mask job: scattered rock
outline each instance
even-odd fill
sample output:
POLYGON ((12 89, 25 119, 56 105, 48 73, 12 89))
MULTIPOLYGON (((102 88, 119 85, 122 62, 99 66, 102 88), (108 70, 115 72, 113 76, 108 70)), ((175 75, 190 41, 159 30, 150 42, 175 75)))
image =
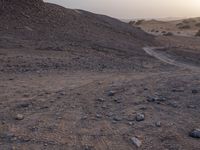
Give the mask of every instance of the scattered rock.
POLYGON ((149 88, 144 88, 145 91, 149 90, 147 89, 149 88))
POLYGON ((144 121, 145 117, 145 115, 141 113, 139 113, 137 114, 135 119, 137 120, 135 121, 141 122, 139 121, 144 121))
POLYGON ((101 102, 105 102, 105 99, 101 98, 98 98, 97 101, 101 102))
POLYGON ((64 117, 58 116, 57 119, 62 119, 64 117))
POLYGON ((89 117, 85 116, 84 116, 80 119, 85 120, 89 117))
POLYGON ((26 98, 30 96, 29 94, 24 94, 23 97, 27 97, 26 98))
POLYGON ((27 26, 24 27, 24 28, 29 31, 33 31, 33 29, 27 26))
POLYGON ((192 137, 195 138, 200 138, 200 129, 195 129, 193 130, 188 134, 192 137))
POLYGON ((25 117, 21 114, 17 114, 15 118, 17 120, 23 120, 24 118, 25 117))
POLYGON ((92 150, 94 148, 91 146, 85 145, 85 147, 84 145, 82 149, 85 150, 92 150))
POLYGON ((142 106, 138 109, 143 110, 147 110, 147 107, 146 106, 142 106))
POLYGON ((162 102, 166 101, 166 98, 161 96, 159 97, 148 97, 147 101, 150 102, 162 102))
POLYGON ((194 89, 192 91, 193 94, 197 94, 198 92, 198 90, 194 89))
POLYGON ((112 119, 115 121, 121 121, 123 119, 121 117, 117 116, 116 116, 112 119))
POLYGON ((118 122, 114 120, 113 119, 112 123, 115 124, 118 122))
POLYGON ((103 105, 102 108, 105 109, 107 108, 107 105, 103 105))
POLYGON ((114 102, 119 103, 121 103, 121 100, 119 99, 114 99, 114 102))
POLYGON ((159 121, 155 123, 156 127, 161 127, 161 122, 159 121))
POLYGON ((178 108, 178 106, 177 102, 171 102, 167 105, 174 107, 174 108, 178 108))
POLYGON ((155 102, 155 99, 151 97, 148 97, 147 101, 150 102, 155 102))
POLYGON ((53 103, 56 101, 53 99, 52 99, 48 102, 53 103))
POLYGON ((17 106, 19 108, 25 108, 30 106, 30 103, 26 102, 24 103, 22 103, 17 106))
POLYGON ((42 106, 38 109, 48 109, 50 107, 48 106, 42 106))
POLYGON ((108 96, 113 96, 117 93, 114 91, 109 91, 108 94, 108 96))
POLYGON ((142 143, 143 142, 136 137, 132 137, 131 139, 132 143, 138 147, 141 147, 142 143))
POLYGON ((172 92, 184 92, 184 90, 180 89, 173 89, 172 92))
POLYGON ((134 125, 134 122, 128 122, 128 125, 132 125, 130 126, 134 125))
POLYGON ((111 112, 110 112, 106 115, 109 117, 113 116, 114 114, 111 112))
POLYGON ((194 109, 198 108, 197 107, 193 105, 188 105, 187 108, 194 109))
POLYGON ((96 114, 96 118, 102 118, 102 115, 100 114, 96 114))

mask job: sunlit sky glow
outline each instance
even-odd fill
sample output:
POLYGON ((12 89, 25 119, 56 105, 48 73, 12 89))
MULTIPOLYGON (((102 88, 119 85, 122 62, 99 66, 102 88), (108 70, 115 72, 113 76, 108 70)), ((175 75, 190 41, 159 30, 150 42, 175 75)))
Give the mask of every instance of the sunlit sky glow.
POLYGON ((124 19, 139 18, 156 18, 177 17, 200 17, 200 0, 46 0, 44 1, 54 3, 70 8, 82 9, 87 10, 96 13, 104 14, 118 18, 124 19))

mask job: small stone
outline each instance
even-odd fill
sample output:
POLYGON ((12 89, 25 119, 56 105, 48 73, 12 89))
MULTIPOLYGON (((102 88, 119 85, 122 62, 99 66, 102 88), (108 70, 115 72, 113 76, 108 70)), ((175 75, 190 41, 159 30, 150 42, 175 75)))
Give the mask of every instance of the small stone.
POLYGON ((65 94, 65 92, 60 92, 59 94, 62 96, 66 95, 65 94))
POLYGON ((105 102, 105 99, 101 98, 98 98, 97 101, 101 102, 105 102))
POLYGON ((113 119, 112 123, 115 124, 118 122, 114 120, 113 119))
POLYGON ((161 127, 161 122, 159 121, 155 123, 156 127, 161 127))
POLYGON ((200 138, 200 129, 195 129, 193 130, 188 134, 192 137, 195 138, 200 138))
POLYGON ((29 94, 24 94, 23 97, 29 97, 29 94))
POLYGON ((119 103, 121 103, 121 100, 119 99, 114 99, 114 102, 119 103))
POLYGON ((108 96, 113 96, 117 93, 115 91, 109 91, 108 96))
POLYGON ((50 99, 50 103, 54 103, 55 101, 53 98, 51 101, 50 99))
POLYGON ((169 105, 174 108, 177 108, 178 106, 177 102, 170 102, 169 105))
POLYGON ((145 115, 141 113, 138 113, 136 116, 136 121, 141 122, 139 121, 144 121, 145 117, 145 115))
POLYGON ((149 102, 157 102, 158 103, 166 101, 166 98, 161 96, 157 97, 158 96, 154 97, 148 97, 147 100, 149 102))
POLYGON ((84 147, 83 145, 83 150, 92 150, 93 149, 92 146, 85 145, 84 147))
POLYGON ((73 109, 77 106, 71 106, 72 110, 73 109))
POLYGON ((103 105, 102 108, 105 109, 108 107, 105 105, 103 105))
POLYGON ((197 94, 198 92, 198 90, 194 89, 192 91, 193 94, 197 94))
POLYGON ((173 89, 172 92, 184 92, 184 90, 182 89, 173 89))
POLYGON ((102 118, 102 115, 98 114, 96 114, 96 118, 102 118))
POLYGON ((28 103, 21 103, 23 104, 19 104, 18 107, 20 108, 24 108, 29 107, 30 104, 28 103))
POLYGON ((136 137, 132 137, 131 139, 132 143, 138 147, 141 147, 142 143, 143 142, 136 137))
POLYGON ((85 120, 89 117, 85 115, 86 116, 81 117, 82 120, 85 120))
POLYGON ((192 105, 188 105, 187 107, 191 109, 196 109, 196 106, 192 105))
POLYGON ((155 102, 155 99, 154 98, 150 98, 150 97, 146 100, 149 102, 155 102))
POLYGON ((134 125, 134 122, 128 122, 128 125, 132 125, 130 126, 134 125))
POLYGON ((21 114, 17 114, 15 118, 17 120, 23 120, 24 118, 25 117, 21 114))
POLYGON ((147 107, 146 106, 142 106, 138 109, 143 110, 147 110, 147 107))
POLYGON ((48 109, 50 107, 48 106, 43 106, 38 109, 48 109))
POLYGON ((113 116, 114 114, 111 112, 110 112, 106 115, 109 117, 113 116))
POLYGON ((117 116, 116 116, 112 119, 115 121, 121 121, 123 119, 121 117, 117 116))

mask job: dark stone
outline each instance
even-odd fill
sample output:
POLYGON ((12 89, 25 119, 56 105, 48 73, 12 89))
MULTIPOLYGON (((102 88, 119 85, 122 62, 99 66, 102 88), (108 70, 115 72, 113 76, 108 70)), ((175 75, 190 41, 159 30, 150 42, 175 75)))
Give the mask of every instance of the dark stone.
POLYGON ((119 103, 121 103, 121 100, 119 99, 114 99, 114 102, 119 103))
POLYGON ((198 90, 193 89, 192 92, 193 94, 197 94, 198 92, 198 90))
POLYGON ((25 117, 21 114, 17 114, 15 118, 17 120, 23 120, 24 118, 25 117))
POLYGON ((156 127, 161 127, 161 122, 159 121, 155 123, 156 127))
POLYGON ((106 100, 102 98, 98 98, 97 101, 102 102, 104 102, 106 100))
POLYGON ((108 96, 113 96, 117 93, 114 91, 109 91, 108 94, 108 96))
POLYGON ((136 116, 136 121, 141 122, 139 121, 144 121, 145 117, 145 115, 141 113, 138 113, 136 116))
POLYGON ((195 129, 193 130, 188 134, 192 137, 195 138, 200 138, 200 129, 195 129))
POLYGON ((123 119, 121 117, 117 116, 116 116, 112 119, 115 121, 121 121, 123 119))
POLYGON ((24 102, 26 103, 22 103, 17 106, 19 108, 25 108, 30 106, 30 103, 26 102, 28 103, 24 102))

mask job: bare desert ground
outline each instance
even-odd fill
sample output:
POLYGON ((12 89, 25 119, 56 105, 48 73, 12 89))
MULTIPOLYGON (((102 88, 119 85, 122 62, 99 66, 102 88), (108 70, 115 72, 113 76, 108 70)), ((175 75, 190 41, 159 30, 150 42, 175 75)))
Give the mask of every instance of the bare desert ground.
POLYGON ((35 0, 26 0, 7 1, 8 10, 6 7, 1 8, 0 19, 5 21, 0 22, 0 144, 0 150, 134 150, 138 149, 145 150, 200 150, 199 134, 200 120, 200 39, 196 37, 166 36, 156 36, 150 35, 137 28, 109 17, 78 10, 73 10, 35 0), (34 4, 34 9, 24 9, 34 4), (22 15, 19 10, 24 10, 22 15))
POLYGON ((143 20, 131 21, 130 24, 134 26, 139 27, 150 34, 157 35, 165 35, 167 36, 172 35, 183 36, 192 37, 196 35, 199 32, 200 28, 200 18, 192 18, 188 19, 184 19, 171 21, 150 20, 143 20))

